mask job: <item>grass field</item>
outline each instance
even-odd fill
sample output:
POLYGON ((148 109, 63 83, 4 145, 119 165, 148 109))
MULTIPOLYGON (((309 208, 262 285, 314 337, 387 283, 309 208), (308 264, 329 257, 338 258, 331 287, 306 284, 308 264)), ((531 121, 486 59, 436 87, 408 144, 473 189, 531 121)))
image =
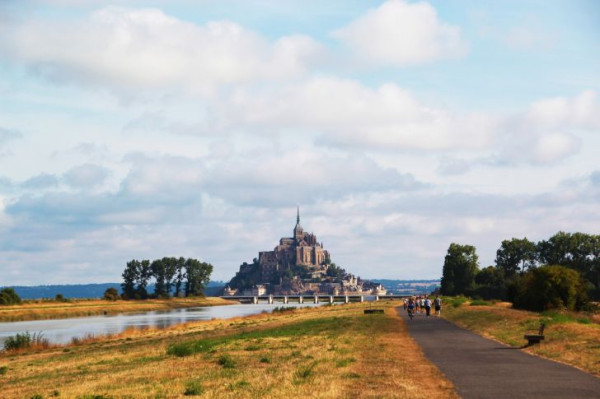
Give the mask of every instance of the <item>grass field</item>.
POLYGON ((482 335, 508 344, 514 347, 522 347, 527 341, 522 337, 526 334, 536 334, 541 321, 546 322, 545 339, 541 344, 524 349, 531 353, 557 361, 572 365, 600 377, 600 315, 570 312, 549 311, 542 313, 530 312, 512 309, 508 303, 484 304, 475 303, 474 307, 468 302, 454 301, 458 306, 453 306, 447 303, 443 310, 444 317, 463 327, 474 331, 482 335))
POLYGON ((231 304, 231 301, 213 297, 197 298, 179 298, 123 301, 91 300, 70 300, 65 302, 49 301, 29 301, 20 305, 0 306, 0 322, 66 318, 90 316, 109 314, 135 312, 142 312, 156 310, 166 310, 175 308, 224 305, 231 304))
POLYGON ((408 335, 406 327, 393 308, 398 302, 377 304, 385 309, 385 315, 364 315, 363 311, 369 304, 353 304, 289 310, 243 318, 191 323, 164 330, 125 333, 117 337, 101 339, 74 346, 51 348, 43 350, 0 354, 0 384, 3 398, 29 398, 35 395, 45 398, 171 398, 200 395, 204 398, 450 398, 457 397, 452 386, 423 355, 419 347, 408 335))

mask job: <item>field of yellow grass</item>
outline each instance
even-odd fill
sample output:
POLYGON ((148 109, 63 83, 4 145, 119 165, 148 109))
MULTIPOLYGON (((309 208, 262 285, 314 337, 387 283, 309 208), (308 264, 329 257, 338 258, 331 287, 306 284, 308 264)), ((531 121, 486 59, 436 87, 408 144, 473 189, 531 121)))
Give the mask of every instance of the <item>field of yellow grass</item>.
POLYGON ((368 304, 352 304, 288 310, 242 318, 191 323, 163 330, 127 332, 119 336, 90 341, 84 344, 15 353, 0 353, 0 383, 3 398, 27 398, 37 395, 44 398, 174 398, 201 394, 203 398, 455 398, 454 388, 424 356, 418 346, 409 336, 405 325, 393 309, 397 302, 379 303, 386 314, 362 314, 368 304))
POLYGON ((212 297, 203 298, 199 297, 180 298, 122 301, 92 300, 70 300, 66 302, 48 301, 36 301, 26 302, 20 305, 0 306, 0 322, 66 318, 90 316, 108 314, 142 312, 157 310, 166 310, 175 308, 224 305, 231 304, 231 302, 220 298, 212 297))
POLYGON ((491 306, 472 306, 467 302, 459 306, 445 306, 443 310, 443 316, 462 327, 472 330, 482 335, 516 347, 522 347, 527 341, 522 337, 526 334, 536 334, 541 321, 546 322, 545 337, 541 344, 523 349, 533 354, 571 365, 600 377, 600 319, 598 315, 581 313, 551 311, 540 313, 531 312, 513 309, 506 303, 489 304, 491 306))

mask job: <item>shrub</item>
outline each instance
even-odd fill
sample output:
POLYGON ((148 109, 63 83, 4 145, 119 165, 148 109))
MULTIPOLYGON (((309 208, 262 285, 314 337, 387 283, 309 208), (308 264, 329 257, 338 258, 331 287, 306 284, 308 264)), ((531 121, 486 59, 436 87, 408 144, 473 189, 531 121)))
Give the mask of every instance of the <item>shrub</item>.
POLYGON ((515 288, 514 308, 536 311, 541 311, 549 309, 557 309, 580 310, 586 307, 588 301, 586 293, 585 284, 579 273, 572 269, 561 266, 543 266, 529 271, 521 278, 519 283, 515 288))
POLYGON ((184 396, 202 395, 204 391, 201 382, 196 380, 191 380, 193 381, 188 381, 185 386, 184 396))
POLYGON ((103 297, 103 299, 113 301, 115 301, 119 299, 119 294, 117 289, 113 287, 110 287, 105 290, 103 297))
POLYGON ((4 349, 7 351, 20 349, 27 348, 33 346, 42 346, 46 347, 50 344, 47 339, 43 338, 43 334, 42 332, 31 334, 27 331, 23 333, 18 333, 14 336, 8 337, 4 343, 4 349))
POLYGON ((18 295, 13 288, 3 288, 0 292, 0 305, 12 305, 19 304, 21 303, 21 299, 18 295))
POLYGON ((3 366, 1 367, 0 368, 0 375, 4 375, 8 372, 8 368, 7 366, 3 366))
POLYGON ((220 365, 224 367, 222 368, 232 369, 236 367, 236 364, 233 358, 227 354, 223 354, 225 355, 220 356, 217 362, 220 365))
POLYGON ((60 294, 56 294, 55 299, 55 301, 60 302, 66 302, 66 300, 63 295, 59 293, 60 294))

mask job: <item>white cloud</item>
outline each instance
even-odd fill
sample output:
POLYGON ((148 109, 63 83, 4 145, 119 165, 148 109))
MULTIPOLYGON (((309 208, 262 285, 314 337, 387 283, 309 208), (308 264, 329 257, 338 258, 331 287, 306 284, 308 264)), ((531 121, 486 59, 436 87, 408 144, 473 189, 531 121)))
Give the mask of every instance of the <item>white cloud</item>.
POLYGON ((409 3, 403 0, 389 0, 377 8, 370 10, 365 14, 344 27, 334 32, 334 36, 338 38, 355 52, 358 57, 364 58, 366 62, 387 65, 399 66, 423 64, 441 59, 461 57, 466 54, 467 46, 461 36, 460 28, 443 22, 439 20, 436 11, 430 4, 425 2, 409 3))
POLYGON ((549 164, 559 162, 578 153, 584 144, 578 133, 582 131, 600 131, 600 105, 596 100, 596 96, 594 91, 587 90, 572 98, 560 97, 544 99, 535 102, 525 111, 512 117, 506 118, 503 124, 503 132, 501 153, 503 158, 517 163, 528 162, 535 164, 549 164))
POLYGON ((75 188, 84 188, 88 189, 102 185, 106 180, 110 173, 110 171, 104 167, 92 164, 84 164, 72 168, 64 174, 64 178, 67 184, 75 188))
POLYGON ((318 56, 321 47, 311 38, 300 35, 285 37, 271 43, 260 35, 233 22, 225 21, 213 21, 200 26, 174 18, 157 9, 131 9, 115 7, 109 7, 93 12, 86 20, 70 21, 29 20, 17 25, 10 25, 1 30, 0 48, 11 58, 52 79, 67 81, 75 80, 97 85, 108 85, 115 90, 132 89, 163 89, 171 91, 211 92, 222 85, 245 82, 256 79, 280 79, 304 73, 306 66, 318 56))
POLYGON ((291 130, 306 129, 323 133, 320 142, 343 147, 365 146, 382 149, 406 149, 435 150, 453 148, 485 148, 491 144, 494 118, 482 114, 458 115, 448 110, 429 107, 419 101, 409 92, 394 84, 384 84, 375 89, 364 86, 358 81, 328 77, 317 77, 300 83, 274 87, 258 91, 239 89, 228 102, 220 105, 216 112, 220 121, 241 126, 254 126, 262 128, 286 127, 291 130))

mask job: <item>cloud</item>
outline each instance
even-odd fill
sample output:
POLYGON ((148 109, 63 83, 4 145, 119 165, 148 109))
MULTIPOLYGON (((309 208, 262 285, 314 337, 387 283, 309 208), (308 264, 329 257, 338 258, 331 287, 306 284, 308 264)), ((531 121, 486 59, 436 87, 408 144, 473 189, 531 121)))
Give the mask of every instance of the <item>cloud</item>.
POLYGON ((428 2, 409 3, 402 0, 389 0, 377 8, 369 10, 366 14, 353 21, 346 26, 335 31, 333 35, 354 51, 355 55, 369 63, 396 66, 418 65, 449 58, 459 58, 465 55, 467 51, 467 46, 461 36, 460 28, 443 22, 439 20, 435 9, 428 2))
POLYGON ((319 57, 320 46, 309 37, 298 35, 282 37, 273 43, 233 22, 225 21, 213 21, 201 26, 174 18, 157 9, 134 9, 115 7, 108 7, 93 12, 87 19, 70 21, 28 20, 20 24, 3 27, 0 42, 0 50, 15 62, 23 64, 40 74, 56 81, 74 80, 98 86, 108 85, 117 91, 125 89, 143 89, 209 93, 223 85, 247 82, 256 79, 280 79, 304 73, 308 65, 319 57))
POLYGON ((559 97, 544 99, 535 102, 525 111, 505 119, 502 125, 502 146, 501 153, 502 157, 514 163, 528 162, 532 164, 544 165, 559 162, 578 153, 584 144, 578 134, 582 131, 600 131, 600 105, 596 100, 595 91, 587 90, 571 98, 559 97))
POLYGON ((54 175, 43 173, 41 174, 36 176, 31 177, 21 184, 22 187, 28 189, 36 189, 34 190, 45 189, 59 186, 59 179, 54 175))
POLYGON ((92 164, 86 164, 78 166, 72 168, 64 174, 64 179, 67 184, 74 188, 84 188, 88 189, 102 185, 110 174, 109 170, 101 166, 92 164))
POLYGON ((495 123, 492 117, 480 114, 458 115, 448 110, 429 107, 418 100, 408 91, 394 84, 388 83, 373 89, 353 80, 328 77, 315 77, 300 83, 265 88, 258 91, 243 89, 237 90, 227 102, 217 106, 215 114, 222 124, 274 129, 283 127, 296 133, 299 129, 321 132, 318 142, 334 146, 347 147, 365 147, 384 149, 405 149, 434 150, 453 148, 482 148, 491 145, 491 126, 495 123))
POLYGON ((22 134, 18 131, 0 127, 0 156, 3 156, 11 154, 9 147, 9 143, 22 137, 22 134))

